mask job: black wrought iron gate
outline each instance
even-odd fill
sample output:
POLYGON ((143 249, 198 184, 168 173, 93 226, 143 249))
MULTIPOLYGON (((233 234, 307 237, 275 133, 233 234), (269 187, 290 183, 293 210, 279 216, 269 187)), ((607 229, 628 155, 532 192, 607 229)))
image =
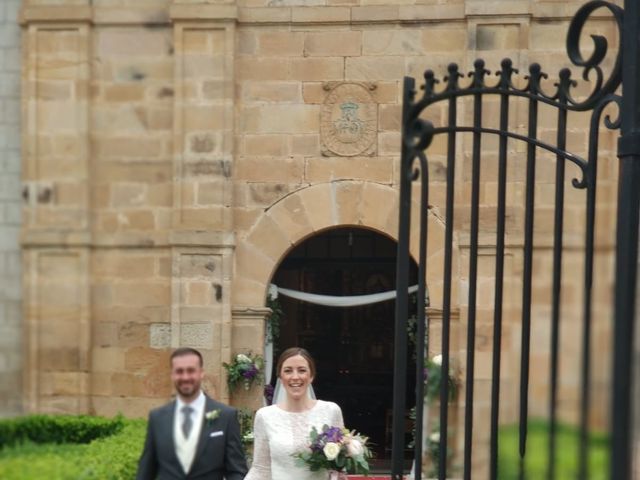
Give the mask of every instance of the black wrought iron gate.
MULTIPOLYGON (((498 453, 502 352, 505 249, 508 176, 514 162, 524 162, 522 265, 520 296, 520 333, 518 423, 519 478, 528 478, 524 462, 527 451, 532 313, 536 220, 536 171, 542 164, 553 164, 555 179, 553 206, 553 227, 550 311, 547 478, 556 478, 560 329, 562 322, 561 301, 567 188, 584 192, 582 241, 583 263, 581 275, 572 277, 581 282, 581 347, 579 371, 574 372, 579 381, 579 439, 577 479, 589 479, 589 412, 591 399, 593 298, 594 242, 599 141, 601 130, 620 130, 618 149, 619 164, 613 336, 612 384, 609 479, 631 479, 632 352, 638 237, 638 213, 640 194, 640 59, 639 54, 640 11, 637 0, 625 0, 625 9, 603 0, 589 1, 577 11, 569 27, 566 46, 570 62, 584 74, 580 82, 573 79, 571 69, 561 69, 554 84, 536 63, 531 65, 527 74, 520 77, 509 59, 504 60, 494 78, 479 59, 466 81, 455 64, 451 64, 441 87, 433 71, 427 70, 419 94, 411 77, 404 80, 397 284, 392 470, 392 479, 402 479, 405 438, 405 380, 407 341, 409 247, 417 237, 419 271, 417 352, 416 439, 421 439, 424 391, 422 354, 428 354, 425 342, 425 307, 427 270, 430 206, 430 143, 440 135, 446 140, 446 196, 443 219, 445 224, 441 298, 433 299, 442 307, 442 372, 449 372, 451 360, 450 350, 455 216, 464 207, 468 216, 468 283, 463 294, 468 294, 463 387, 464 395, 464 443, 461 473, 464 479, 481 478, 472 471, 472 448, 488 448, 490 479, 499 478, 498 453), (490 409, 490 440, 488 445, 473 445, 474 380, 478 283, 481 177, 493 174, 495 183, 493 307, 490 409), (620 48, 611 55, 606 38, 592 34, 593 45, 586 59, 580 47, 581 34, 595 10, 608 11, 620 32, 620 48), (588 117, 588 135, 585 148, 572 151, 568 137, 568 117, 580 114, 588 117), (456 170, 464 160, 460 142, 468 139, 470 168, 470 195, 463 203, 457 202, 459 181, 456 170), (489 136, 497 140, 496 170, 486 174, 483 144, 489 136), (540 110, 553 111, 555 133, 542 135, 538 130, 540 110), (514 128, 511 105, 520 101, 527 114, 526 128, 514 128), (445 105, 442 126, 426 120, 429 107, 445 105), (492 125, 484 110, 487 100, 497 106, 496 125, 492 125), (418 221, 411 225, 411 203, 419 205, 418 221), (412 199, 412 190, 420 190, 419 199, 412 199), (460 120, 468 109, 472 115, 460 120), (586 83, 589 91, 579 90, 586 83)), ((448 478, 448 408, 440 408, 438 479, 448 478)), ((449 381, 440 382, 440 406, 447 405, 449 381)), ((422 459, 422 442, 415 441, 415 459, 422 459)), ((415 478, 422 478, 421 461, 415 463, 415 478)))

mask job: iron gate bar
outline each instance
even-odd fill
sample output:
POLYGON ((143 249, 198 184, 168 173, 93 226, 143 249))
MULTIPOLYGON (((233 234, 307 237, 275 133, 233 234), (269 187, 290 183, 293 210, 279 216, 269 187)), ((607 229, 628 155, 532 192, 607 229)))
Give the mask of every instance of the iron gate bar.
MULTIPOLYGON (((587 161, 583 159, 578 155, 568 152, 564 152, 557 148, 538 139, 529 139, 527 136, 511 132, 502 132, 498 129, 483 127, 478 128, 471 126, 458 126, 456 127, 441 127, 433 128, 434 135, 441 133, 449 132, 454 130, 459 133, 472 132, 477 132, 491 134, 498 136, 505 136, 510 139, 520 140, 526 143, 530 143, 539 148, 546 150, 551 153, 558 155, 570 161, 579 167, 584 175, 587 167, 587 161)), ((583 186, 573 185, 577 188, 584 188, 583 186)))
MULTIPOLYGON (((501 307, 494 310, 493 345, 502 345, 502 314, 505 240, 506 192, 507 168, 507 154, 508 136, 503 133, 508 129, 509 115, 508 96, 505 92, 511 87, 511 76, 513 72, 511 61, 507 59, 502 61, 499 88, 504 91, 500 96, 500 124, 498 188, 496 228, 496 253, 494 299, 494 305, 501 307)), ((494 348, 492 362, 491 410, 490 457, 490 478, 496 478, 498 470, 497 466, 498 454, 498 429, 501 359, 501 348, 494 348)))
POLYGON ((420 152, 418 156, 420 162, 421 188, 420 236, 419 257, 419 286, 417 294, 416 356, 416 409, 414 435, 415 440, 414 449, 414 463, 415 467, 414 474, 415 478, 422 479, 422 461, 423 412, 424 394, 424 373, 425 358, 429 352, 426 343, 426 313, 425 309, 426 289, 426 262, 428 231, 428 221, 429 175, 427 161, 424 153, 420 152))
MULTIPOLYGON (((448 436, 448 414, 449 382, 441 379, 448 378, 449 366, 450 323, 451 303, 452 257, 453 225, 454 217, 455 169, 456 157, 455 153, 456 147, 456 130, 448 132, 446 212, 445 223, 445 246, 443 308, 443 327, 441 351, 442 355, 441 375, 440 396, 440 425, 439 458, 445 460, 439 462, 439 478, 446 479, 448 448, 447 440, 448 436)), ((458 65, 450 64, 448 69, 447 88, 454 91, 459 88, 458 81, 461 76, 458 71, 458 65)), ((448 126, 457 125, 457 97, 450 97, 449 104, 448 126)))
MULTIPOLYGON (((622 8, 602 0, 592 0, 579 8, 569 26, 566 51, 572 63, 583 70, 583 78, 595 85, 585 99, 579 101, 572 97, 571 90, 575 85, 569 69, 560 70, 555 92, 550 96, 543 91, 540 81, 547 77, 537 63, 530 66, 526 86, 520 90, 513 85, 512 76, 517 72, 508 58, 502 61, 497 85, 485 85, 484 62, 477 60, 470 85, 461 87, 458 65, 449 64, 444 90, 435 92, 437 80, 431 70, 425 72, 424 94, 417 102, 414 79, 405 78, 403 111, 400 208, 398 255, 398 304, 396 310, 396 332, 400 335, 399 325, 406 325, 408 281, 400 277, 407 272, 411 184, 414 180, 428 181, 428 159, 424 152, 435 134, 447 134, 447 156, 442 339, 442 381, 440 385, 440 431, 438 479, 445 480, 448 466, 448 411, 450 354, 450 333, 456 146, 457 134, 470 132, 473 138, 467 351, 465 410, 464 479, 472 477, 473 401, 479 217, 480 157, 483 133, 499 136, 494 309, 491 403, 490 478, 498 478, 500 376, 506 211, 507 147, 510 139, 526 143, 526 178, 521 333, 519 443, 519 478, 525 478, 525 460, 527 441, 529 362, 531 330, 535 180, 538 147, 555 154, 556 182, 553 239, 553 258, 549 413, 550 417, 548 478, 555 478, 556 425, 559 364, 562 259, 566 160, 579 167, 581 178, 572 179, 572 187, 586 190, 585 258, 580 416, 579 478, 588 478, 588 415, 590 403, 590 358, 595 211, 598 134, 602 114, 607 104, 622 103, 632 112, 620 118, 634 117, 635 125, 628 139, 621 139, 619 153, 621 160, 618 223, 615 338, 612 463, 612 479, 627 479, 630 466, 630 441, 628 427, 630 416, 630 370, 635 272, 637 257, 639 189, 633 189, 640 176, 640 92, 634 86, 632 100, 623 102, 614 94, 622 81, 620 48, 610 74, 606 79, 601 67, 608 49, 606 38, 592 34, 593 50, 587 59, 581 55, 580 38, 584 26, 594 11, 601 8, 609 10, 622 32, 622 8), (587 160, 566 150, 568 111, 585 112, 592 110, 587 160), (537 138, 538 109, 541 103, 558 109, 556 145, 549 145, 537 138), (527 100, 529 122, 527 136, 508 131, 510 97, 518 97, 527 100), (485 95, 497 95, 500 100, 500 128, 494 129, 482 127, 482 101, 485 95), (422 111, 440 101, 447 101, 448 111, 447 126, 437 127, 419 117, 422 111), (457 99, 473 95, 473 126, 457 125, 457 99), (420 170, 412 171, 414 159, 420 160, 420 170), (627 171, 630 184, 622 185, 627 171), (628 343, 619 348, 621 339, 628 343)), ((401 478, 404 427, 401 414, 404 404, 404 391, 394 394, 393 480, 401 478)), ((626 53, 633 51, 634 72, 629 81, 640 81, 640 58, 634 41, 625 32, 622 44, 626 53)), ((423 186, 420 229, 420 258, 426 260, 426 212, 423 205, 428 203, 428 192, 423 186)), ((633 30, 637 34, 640 23, 637 5, 633 4, 633 30)), ((605 117, 604 125, 610 129, 620 128, 620 121, 605 117)), ((424 397, 417 392, 416 403, 418 411, 422 410, 424 397)), ((416 427, 417 442, 421 440, 421 422, 416 427)), ((421 274, 419 281, 426 282, 426 275, 421 274)))
POLYGON ((631 367, 635 317, 636 271, 638 256, 638 215, 640 204, 640 121, 640 54, 638 33, 640 32, 640 8, 636 0, 624 0, 625 9, 622 34, 622 61, 624 66, 622 83, 621 122, 621 135, 618 146, 619 174, 616 252, 616 275, 613 373, 614 379, 612 421, 613 430, 611 471, 612 479, 630 479, 632 462, 631 447, 632 441, 630 428, 632 416, 631 398, 632 394, 632 371, 631 367))
MULTIPOLYGON (((469 272, 468 315, 466 374, 465 402, 464 479, 471 480, 471 465, 473 422, 473 387, 475 352, 476 320, 477 272, 478 240, 480 183, 480 169, 481 135, 477 130, 473 132, 472 162, 471 224, 469 272)), ((475 129, 480 127, 482 120, 482 93, 475 93, 473 97, 474 104, 473 109, 473 124, 475 129)), ((484 83, 484 75, 489 72, 484 69, 484 61, 476 59, 473 77, 473 84, 479 91, 484 83)))
MULTIPOLYGON (((535 191, 536 151, 533 143, 527 142, 525 219, 524 264, 522 303, 521 358, 520 371, 520 407, 519 430, 519 479, 524 480, 524 459, 526 452, 528 409, 529 362, 530 340, 532 260, 533 256, 533 243, 534 205, 535 191)), ((528 130, 528 137, 535 140, 537 132, 537 100, 533 96, 529 99, 528 130)), ((529 90, 533 93, 539 90, 539 81, 541 74, 540 66, 534 63, 530 67, 529 90)))
MULTIPOLYGON (((587 459, 589 452, 588 435, 589 437, 588 416, 590 405, 590 370, 591 330, 594 242, 595 220, 595 206, 596 196, 598 137, 602 111, 611 103, 620 98, 611 94, 609 97, 605 97, 599 106, 595 108, 591 118, 588 159, 588 169, 584 180, 588 183, 587 190, 586 225, 585 238, 585 270, 583 304, 583 328, 580 415, 580 438, 578 456, 578 478, 588 478, 589 472, 587 459)), ((619 128, 618 124, 610 127, 619 128)))
MULTIPOLYGON (((414 157, 409 152, 411 146, 408 141, 403 141, 401 155, 400 188, 399 210, 400 210, 398 241, 396 276, 395 332, 394 345, 394 382, 392 425, 392 480, 403 480, 403 454, 405 439, 404 417, 406 398, 406 366, 407 334, 409 273, 409 252, 408 248, 411 205, 412 164, 414 157)), ((414 83, 413 79, 405 78, 404 82, 403 103, 403 125, 406 124, 405 119, 408 113, 408 107, 411 101, 414 83)), ((419 277, 419 283, 424 280, 419 277)))
MULTIPOLYGON (((563 230, 564 216, 564 197, 565 163, 561 155, 556 155, 556 177, 554 227, 553 260, 552 303, 551 330, 551 354, 550 371, 551 383, 549 403, 550 426, 548 452, 549 459, 547 477, 551 480, 555 478, 556 449, 557 402, 560 329, 560 304, 562 265, 563 230)), ((567 110, 563 108, 558 108, 558 116, 556 142, 560 150, 566 150, 566 140, 567 110)), ((566 97, 563 92, 567 89, 561 87, 569 81, 571 72, 567 69, 563 69, 560 73, 560 87, 558 91, 558 101, 560 105, 566 105, 566 97)))

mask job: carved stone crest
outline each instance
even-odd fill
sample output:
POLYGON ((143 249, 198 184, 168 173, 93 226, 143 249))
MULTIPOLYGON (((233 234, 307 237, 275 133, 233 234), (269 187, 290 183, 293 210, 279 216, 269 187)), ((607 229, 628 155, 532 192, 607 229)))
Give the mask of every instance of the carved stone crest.
POLYGON ((377 133, 377 106, 370 92, 376 86, 366 83, 357 83, 329 82, 324 85, 325 90, 329 91, 322 108, 321 113, 320 131, 323 148, 323 155, 328 156, 334 155, 343 156, 370 155, 375 154, 377 133))

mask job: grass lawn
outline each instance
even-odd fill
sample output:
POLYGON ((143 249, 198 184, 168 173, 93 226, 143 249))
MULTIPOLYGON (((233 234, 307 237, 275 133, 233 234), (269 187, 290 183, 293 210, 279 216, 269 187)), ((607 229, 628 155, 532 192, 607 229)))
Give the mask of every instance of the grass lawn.
MULTIPOLYGON (((531 420, 528 425, 528 432, 525 459, 525 479, 532 480, 547 478, 548 454, 548 422, 541 420, 531 420)), ((578 466, 579 438, 579 428, 559 424, 556 431, 556 473, 555 478, 559 480, 569 480, 577 478, 578 466)), ((518 450, 519 440, 518 425, 501 427, 500 431, 499 444, 499 480, 517 480, 519 469, 519 455, 518 450)), ((600 433, 591 433, 589 445, 589 459, 588 463, 589 475, 589 480, 604 480, 608 478, 609 459, 608 440, 607 435, 600 433)))

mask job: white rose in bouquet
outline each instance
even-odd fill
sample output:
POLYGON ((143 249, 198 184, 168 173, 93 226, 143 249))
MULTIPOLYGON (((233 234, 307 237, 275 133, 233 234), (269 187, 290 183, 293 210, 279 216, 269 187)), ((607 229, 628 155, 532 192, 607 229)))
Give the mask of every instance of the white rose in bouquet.
POLYGON ((323 452, 327 460, 331 461, 335 459, 339 455, 340 451, 340 446, 336 443, 332 442, 328 442, 323 448, 323 452))
POLYGON ((432 360, 434 364, 439 366, 442 365, 442 356, 443 355, 439 354, 435 356, 434 356, 432 360))
POLYGON ((364 448, 362 444, 359 440, 355 439, 351 439, 347 444, 346 446, 347 450, 349 456, 354 457, 361 455, 364 453, 364 448))

